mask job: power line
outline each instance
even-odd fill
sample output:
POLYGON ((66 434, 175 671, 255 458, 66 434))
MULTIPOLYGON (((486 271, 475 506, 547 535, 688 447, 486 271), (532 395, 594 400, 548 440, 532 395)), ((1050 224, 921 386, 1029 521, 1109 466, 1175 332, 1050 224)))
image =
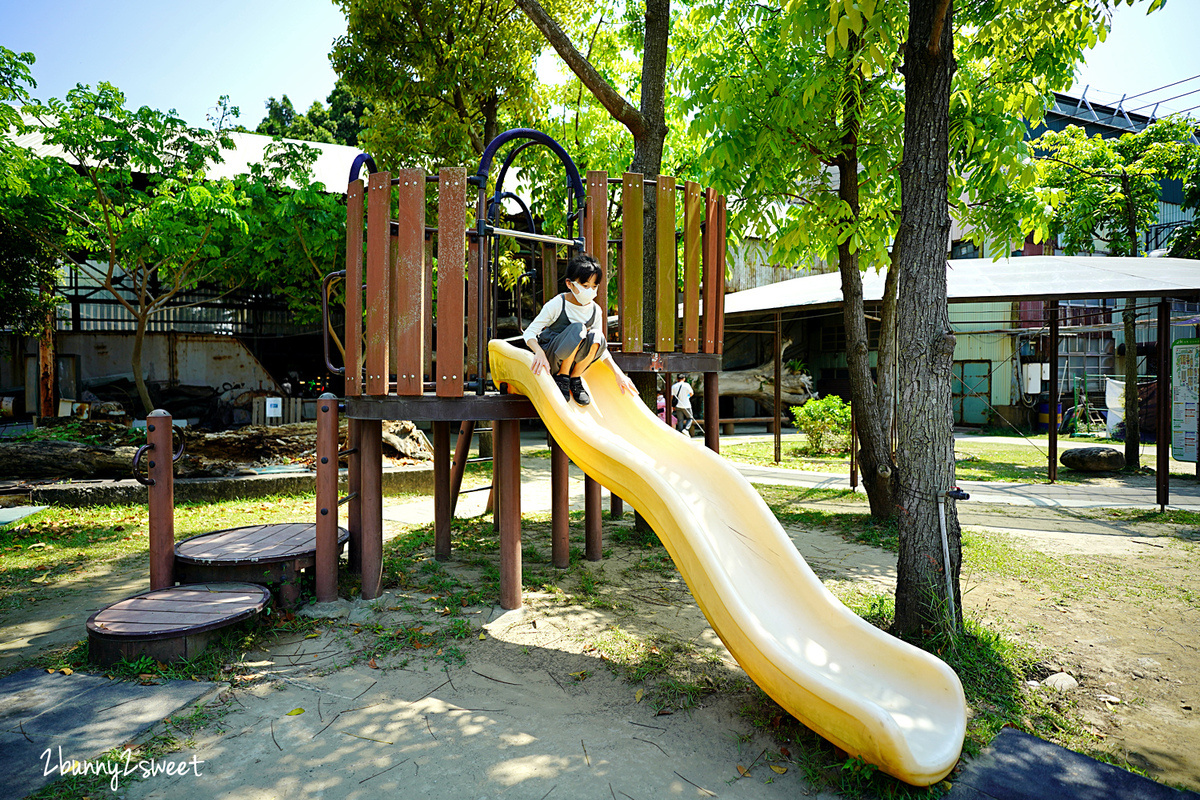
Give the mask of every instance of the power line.
POLYGON ((1135 112, 1141 109, 1159 105, 1169 102, 1176 99, 1200 92, 1200 88, 1198 88, 1166 99, 1146 104, 1137 108, 1128 110, 1130 113, 1135 112))
POLYGON ((1143 96, 1193 80, 1200 78, 1200 74, 1161 86, 1155 88, 1141 93, 1123 98, 1126 100, 1131 100, 1143 96))

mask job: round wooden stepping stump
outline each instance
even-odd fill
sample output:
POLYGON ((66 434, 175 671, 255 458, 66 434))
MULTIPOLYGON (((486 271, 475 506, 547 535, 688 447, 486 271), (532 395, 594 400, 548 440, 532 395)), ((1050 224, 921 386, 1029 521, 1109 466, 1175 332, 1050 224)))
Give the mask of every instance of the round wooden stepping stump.
POLYGON ((89 655, 93 662, 106 665, 125 659, 135 660, 146 654, 162 663, 190 659, 199 655, 220 630, 244 621, 260 613, 270 601, 270 593, 265 587, 248 583, 202 583, 183 585, 146 592, 129 597, 92 614, 87 621, 89 655))
MULTIPOLYGON (((177 543, 175 547, 175 579, 180 582, 241 581, 280 586, 280 605, 284 608, 293 608, 299 596, 299 571, 314 566, 316 550, 316 523, 277 523, 241 527, 200 534, 177 543)), ((350 538, 346 528, 338 528, 338 553, 350 538)))

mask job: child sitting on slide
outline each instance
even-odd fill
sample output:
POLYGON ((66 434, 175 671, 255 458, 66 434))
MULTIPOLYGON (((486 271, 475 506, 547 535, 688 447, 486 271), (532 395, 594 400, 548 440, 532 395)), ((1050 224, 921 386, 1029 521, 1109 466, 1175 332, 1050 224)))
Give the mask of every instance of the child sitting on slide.
MULTIPOLYGON (((610 358, 605 335, 607 320, 606 312, 594 301, 602 271, 597 259, 587 254, 578 254, 567 263, 565 279, 567 291, 549 299, 524 333, 524 339, 535 354, 532 369, 534 374, 551 373, 565 399, 574 398, 579 405, 589 405, 591 399, 582 381, 582 375, 593 363, 610 358)), ((637 392, 633 383, 613 361, 611 365, 622 392, 637 392)))

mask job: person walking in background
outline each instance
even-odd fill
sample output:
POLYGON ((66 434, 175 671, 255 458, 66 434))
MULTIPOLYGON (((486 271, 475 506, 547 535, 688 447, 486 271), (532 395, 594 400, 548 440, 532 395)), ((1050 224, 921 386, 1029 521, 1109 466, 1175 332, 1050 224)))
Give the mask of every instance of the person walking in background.
POLYGON ((692 412, 691 399, 694 393, 692 388, 685 380, 681 373, 672 388, 671 394, 678 430, 691 437, 691 429, 694 423, 694 417, 692 412))

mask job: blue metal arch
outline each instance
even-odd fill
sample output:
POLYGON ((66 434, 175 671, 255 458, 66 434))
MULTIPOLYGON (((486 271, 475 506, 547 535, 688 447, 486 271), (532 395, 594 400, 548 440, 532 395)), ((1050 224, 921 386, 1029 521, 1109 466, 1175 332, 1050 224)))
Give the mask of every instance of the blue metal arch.
POLYGON ((368 166, 368 173, 374 173, 378 171, 376 163, 371 155, 366 153, 360 153, 355 157, 349 172, 348 184, 358 180, 363 166, 368 166))
POLYGON ((515 149, 504 162, 498 179, 497 192, 503 190, 500 184, 514 156, 525 147, 535 143, 548 147, 558 158, 564 169, 569 187, 575 198, 577 208, 583 208, 585 195, 583 183, 575 164, 561 144, 547 134, 534 129, 518 128, 501 133, 489 143, 482 156, 479 169, 473 179, 477 186, 486 188, 486 182, 490 172, 493 160, 500 149, 511 141, 524 139, 529 141, 515 149))

